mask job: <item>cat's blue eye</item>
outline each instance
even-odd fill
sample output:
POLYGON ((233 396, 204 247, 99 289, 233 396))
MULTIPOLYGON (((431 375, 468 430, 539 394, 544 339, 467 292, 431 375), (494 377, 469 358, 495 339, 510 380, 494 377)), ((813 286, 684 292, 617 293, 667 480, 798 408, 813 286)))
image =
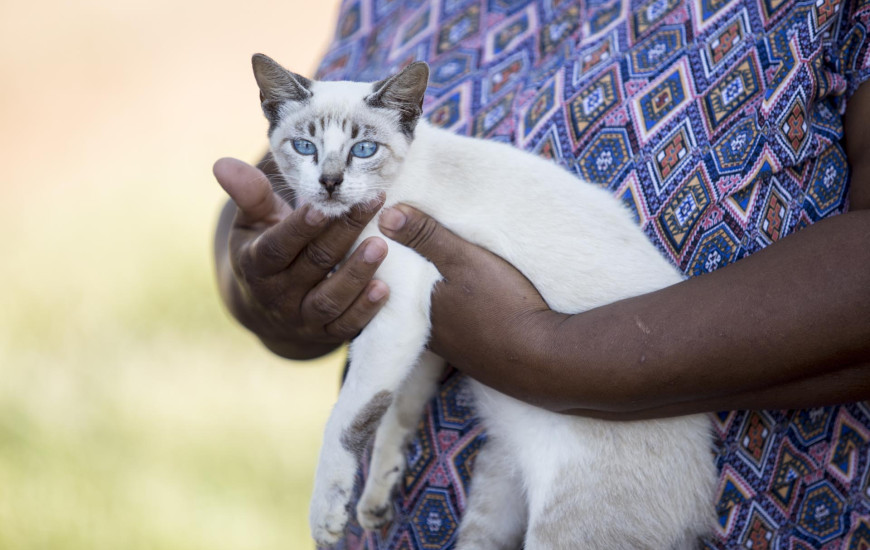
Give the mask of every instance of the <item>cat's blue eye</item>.
POLYGON ((293 147, 299 154, 304 155, 312 155, 316 153, 316 146, 311 142, 307 140, 303 139, 295 139, 293 142, 293 147))
POLYGON ((361 158, 366 158, 370 157, 375 154, 379 146, 375 143, 370 141, 362 141, 357 143, 352 147, 351 152, 354 156, 361 158))

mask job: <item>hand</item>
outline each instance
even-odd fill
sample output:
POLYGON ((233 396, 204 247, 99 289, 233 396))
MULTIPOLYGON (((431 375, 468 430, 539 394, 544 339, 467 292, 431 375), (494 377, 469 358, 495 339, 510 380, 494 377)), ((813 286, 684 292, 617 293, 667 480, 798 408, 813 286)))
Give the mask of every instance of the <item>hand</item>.
POLYGON ((457 236, 423 213, 404 204, 383 211, 379 225, 385 235, 413 249, 431 261, 443 276, 443 280, 437 284, 432 297, 431 317, 433 326, 430 348, 452 364, 484 383, 527 401, 538 400, 535 380, 546 366, 535 360, 548 347, 553 328, 566 316, 551 310, 531 283, 513 266, 498 256, 457 236))
POLYGON ((275 194, 267 177, 262 171, 236 159, 221 159, 215 163, 213 171, 218 182, 230 196, 238 209, 229 228, 225 247, 216 246, 217 267, 222 296, 233 314, 271 349, 283 356, 300 359, 319 356, 355 336, 388 299, 388 287, 381 281, 371 279, 387 253, 386 243, 375 236, 363 242, 343 266, 330 275, 333 269, 347 253, 365 226, 382 206, 382 200, 331 221, 307 206, 294 210, 275 194))

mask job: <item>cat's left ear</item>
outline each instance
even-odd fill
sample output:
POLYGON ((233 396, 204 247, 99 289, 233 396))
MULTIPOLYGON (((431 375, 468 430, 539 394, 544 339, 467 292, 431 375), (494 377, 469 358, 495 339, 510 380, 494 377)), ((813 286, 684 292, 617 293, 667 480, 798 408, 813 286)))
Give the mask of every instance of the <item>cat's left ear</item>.
POLYGON ((411 64, 397 74, 373 85, 373 93, 365 98, 366 103, 372 107, 376 107, 393 109, 399 112, 402 131, 411 136, 421 114, 424 95, 428 84, 429 68, 425 62, 419 61, 411 64))

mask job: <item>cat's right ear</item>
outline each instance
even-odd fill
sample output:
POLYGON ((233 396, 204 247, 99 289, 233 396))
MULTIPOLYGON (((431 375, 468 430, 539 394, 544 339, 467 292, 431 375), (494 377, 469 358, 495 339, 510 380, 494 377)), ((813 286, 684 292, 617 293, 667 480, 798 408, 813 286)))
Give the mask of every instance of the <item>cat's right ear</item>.
POLYGON ((276 124, 280 115, 280 106, 288 102, 305 102, 312 96, 311 87, 311 81, 300 75, 290 72, 265 54, 253 54, 252 63, 255 78, 260 89, 260 99, 264 114, 272 125, 276 124))

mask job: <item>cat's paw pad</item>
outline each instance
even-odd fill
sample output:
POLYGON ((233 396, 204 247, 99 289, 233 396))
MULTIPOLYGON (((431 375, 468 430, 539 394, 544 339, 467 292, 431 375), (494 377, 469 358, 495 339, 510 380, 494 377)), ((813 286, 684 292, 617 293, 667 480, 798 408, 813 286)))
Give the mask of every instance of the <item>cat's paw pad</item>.
POLYGON ((390 502, 368 502, 365 500, 361 500, 357 507, 357 518, 361 526, 367 530, 378 530, 390 522, 393 517, 393 508, 390 502))
POLYGON ((348 507, 351 491, 338 485, 333 485, 321 495, 315 495, 312 500, 310 514, 310 524, 313 537, 318 546, 329 546, 335 544, 343 537, 349 517, 348 507))

